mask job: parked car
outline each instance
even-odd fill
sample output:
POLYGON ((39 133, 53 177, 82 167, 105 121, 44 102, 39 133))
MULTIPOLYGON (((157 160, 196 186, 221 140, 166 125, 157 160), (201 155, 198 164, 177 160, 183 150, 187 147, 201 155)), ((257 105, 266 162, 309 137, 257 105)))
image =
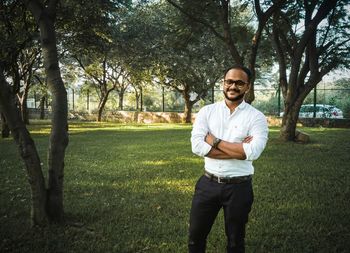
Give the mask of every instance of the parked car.
MULTIPOLYGON (((343 112, 338 108, 332 105, 320 104, 316 104, 316 118, 343 118, 343 112)), ((314 104, 306 104, 301 106, 299 113, 299 118, 313 118, 314 116, 314 104)), ((279 114, 282 118, 283 112, 279 114)))

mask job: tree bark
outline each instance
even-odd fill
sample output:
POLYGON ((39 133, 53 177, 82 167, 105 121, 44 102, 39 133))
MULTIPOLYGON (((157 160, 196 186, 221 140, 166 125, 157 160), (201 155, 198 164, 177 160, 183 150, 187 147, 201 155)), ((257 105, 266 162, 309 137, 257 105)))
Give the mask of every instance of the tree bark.
POLYGON ((184 100, 185 104, 184 113, 185 119, 185 123, 191 123, 192 121, 192 111, 193 105, 199 100, 191 101, 190 98, 189 90, 188 86, 185 86, 185 88, 182 92, 182 93, 184 100))
POLYGON ((294 141, 295 139, 297 122, 298 118, 299 111, 303 100, 302 100, 298 102, 296 102, 290 106, 286 106, 284 115, 283 116, 282 120, 282 124, 280 132, 280 139, 284 141, 294 141))
POLYGON ((118 105, 119 109, 119 110, 123 110, 123 106, 124 96, 124 91, 120 91, 119 93, 118 91, 119 101, 119 107, 118 105))
POLYGON ((24 162, 27 171, 28 179, 30 184, 32 204, 31 209, 31 220, 33 225, 44 225, 48 220, 46 209, 46 196, 45 181, 42 172, 40 160, 34 142, 21 118, 19 110, 15 104, 15 95, 11 92, 10 87, 6 82, 3 73, 3 71, 0 67, 0 108, 3 113, 6 120, 13 135, 14 139, 18 146, 20 154, 24 162))
POLYGON ((29 118, 28 113, 27 102, 27 98, 25 98, 25 101, 21 102, 21 115, 23 122, 27 125, 29 125, 29 118))
POLYGON ((101 122, 102 118, 103 111, 106 103, 107 101, 107 99, 105 95, 102 100, 99 104, 98 109, 98 114, 97 121, 100 122, 101 122))
POLYGON ((191 123, 192 116, 192 112, 193 104, 190 102, 185 102, 185 108, 184 112, 185 118, 185 123, 191 123))
POLYGON ((29 125, 28 111, 27 104, 27 100, 29 91, 30 83, 30 79, 25 81, 25 84, 23 88, 24 88, 20 98, 19 97, 21 113, 22 121, 27 125, 29 125))
POLYGON ((140 94, 135 86, 133 86, 135 91, 135 99, 136 111, 139 111, 139 106, 140 94))
POLYGON ((46 97, 47 96, 43 95, 40 100, 40 119, 44 119, 45 117, 45 105, 46 97))
POLYGON ((101 98, 98 107, 98 116, 97 120, 99 123, 102 119, 102 117, 103 111, 104 109, 110 93, 112 91, 115 89, 115 86, 107 90, 106 88, 106 84, 105 83, 104 90, 106 91, 102 92, 101 93, 101 98))
POLYGON ((4 114, 2 113, 0 113, 1 119, 1 123, 2 127, 1 134, 2 138, 9 138, 10 134, 10 130, 5 118, 4 114))
POLYGON ((55 20, 57 0, 50 0, 44 7, 40 1, 34 0, 27 0, 28 9, 30 10, 39 26, 41 43, 43 54, 43 61, 47 77, 48 86, 52 96, 52 127, 49 140, 48 161, 49 170, 47 200, 47 212, 51 221, 58 222, 62 222, 64 218, 63 199, 64 164, 65 150, 68 144, 68 128, 67 115, 68 111, 67 98, 67 94, 62 80, 59 66, 56 42, 56 36, 54 24, 55 20))

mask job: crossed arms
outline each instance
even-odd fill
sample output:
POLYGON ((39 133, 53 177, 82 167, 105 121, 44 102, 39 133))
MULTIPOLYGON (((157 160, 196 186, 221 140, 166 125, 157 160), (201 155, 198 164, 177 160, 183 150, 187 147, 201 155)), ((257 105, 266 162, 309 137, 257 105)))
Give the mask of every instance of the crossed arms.
MULTIPOLYGON (((243 143, 250 143, 252 141, 253 137, 251 136, 247 136, 242 142, 242 143, 233 143, 221 140, 220 142, 217 146, 217 148, 212 147, 209 152, 206 156, 211 158, 218 159, 232 159, 245 160, 246 156, 245 152, 243 148, 243 143)), ((215 139, 215 136, 209 133, 208 133, 205 138, 205 142, 212 146, 215 139)))

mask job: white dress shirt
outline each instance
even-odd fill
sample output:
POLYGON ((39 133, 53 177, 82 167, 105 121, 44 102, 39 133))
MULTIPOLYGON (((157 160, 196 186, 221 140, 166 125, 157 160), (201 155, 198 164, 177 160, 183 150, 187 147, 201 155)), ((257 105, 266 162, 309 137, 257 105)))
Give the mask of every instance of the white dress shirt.
POLYGON ((197 114, 191 135, 192 152, 205 158, 205 170, 217 176, 224 177, 232 177, 249 175, 254 174, 254 168, 252 162, 258 158, 265 148, 268 138, 268 126, 266 118, 262 113, 249 104, 243 101, 235 110, 232 115, 224 100, 210 105, 204 106, 197 114), (248 136, 254 137, 250 143, 243 143, 243 148, 246 156, 246 160, 230 159, 216 159, 205 157, 213 147, 205 142, 205 138, 208 133, 212 134, 216 137, 228 142, 234 143, 242 143, 243 139, 248 136))

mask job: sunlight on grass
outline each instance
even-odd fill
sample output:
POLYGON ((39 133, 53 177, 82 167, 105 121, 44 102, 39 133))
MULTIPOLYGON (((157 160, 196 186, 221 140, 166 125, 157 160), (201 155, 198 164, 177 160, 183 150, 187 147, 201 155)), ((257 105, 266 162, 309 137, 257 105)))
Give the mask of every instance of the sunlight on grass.
POLYGON ((146 165, 157 166, 161 165, 162 166, 167 165, 171 163, 170 161, 160 160, 156 161, 144 161, 140 164, 146 165))
POLYGON ((196 156, 192 157, 178 157, 174 159, 168 160, 150 160, 142 161, 141 163, 142 165, 153 166, 163 166, 170 165, 175 162, 180 163, 184 163, 184 162, 188 163, 199 164, 203 164, 203 163, 202 159, 201 159, 196 156))
POLYGON ((162 179, 160 180, 154 180, 147 184, 149 186, 157 187, 161 187, 168 190, 175 191, 173 190, 183 193, 192 193, 194 189, 193 182, 193 180, 184 180, 186 179, 178 180, 173 180, 175 179, 167 180, 162 179))

